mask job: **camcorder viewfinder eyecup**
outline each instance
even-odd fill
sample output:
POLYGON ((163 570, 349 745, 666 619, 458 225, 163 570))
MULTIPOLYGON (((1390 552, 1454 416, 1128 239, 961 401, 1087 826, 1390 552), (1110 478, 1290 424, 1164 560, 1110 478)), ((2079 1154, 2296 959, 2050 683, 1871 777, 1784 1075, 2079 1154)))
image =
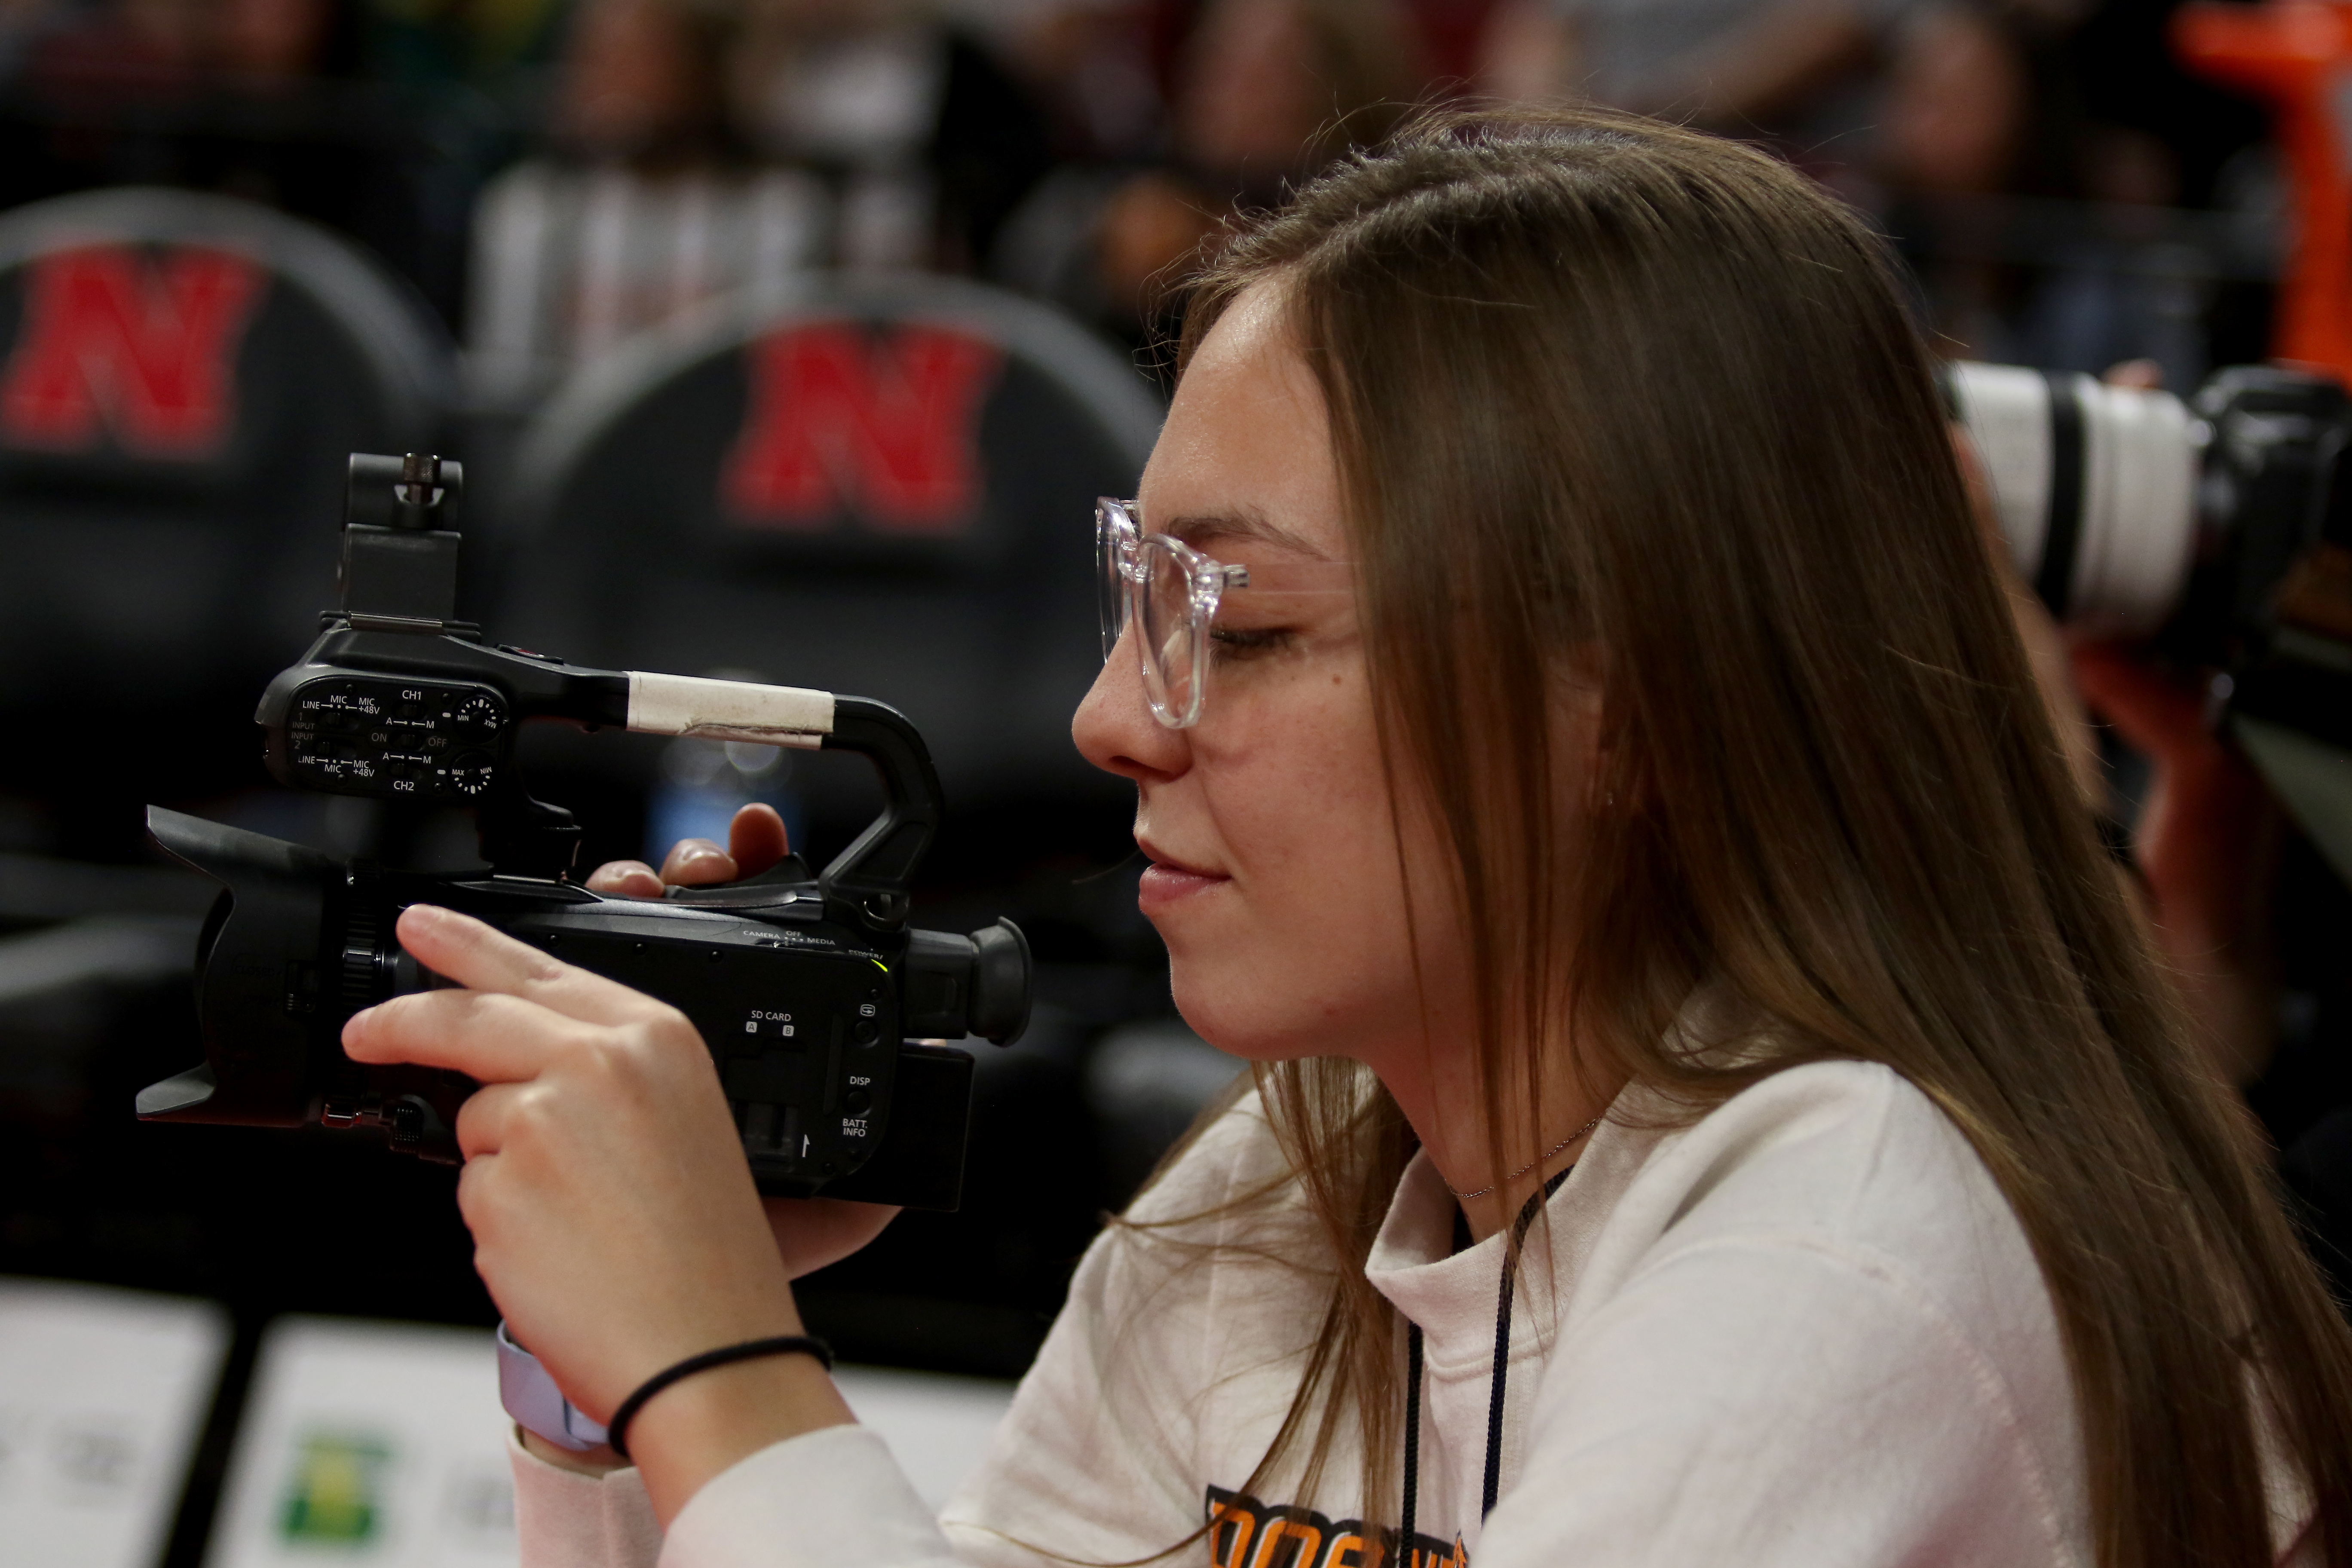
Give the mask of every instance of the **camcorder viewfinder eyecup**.
POLYGON ((2339 875, 2352 881, 2352 401, 2334 377, 2280 365, 2238 365, 2217 370, 2188 401, 2164 392, 2106 385, 2081 374, 1958 362, 1943 368, 1948 403, 1968 435, 2014 565, 2057 619, 2095 635, 2144 637, 2171 664, 2210 673, 2216 721, 2237 742, 2339 875))
POLYGON ((383 999, 447 984, 417 965, 394 936, 399 911, 420 902, 460 910, 561 958, 667 1001, 691 1019, 717 1064, 753 1177, 761 1192, 953 1210, 960 1199, 974 1062, 965 1050, 909 1041, 974 1037, 1007 1045, 1027 1026, 1032 963, 1022 931, 1004 919, 969 936, 908 929, 909 885, 941 819, 940 784, 920 735, 900 713, 873 700, 816 690, 578 667, 547 655, 483 642, 478 627, 454 620, 460 466, 425 456, 353 455, 344 531, 341 603, 301 661, 269 682, 257 713, 272 776, 296 789, 467 807, 475 813, 487 873, 422 873, 355 861, 153 806, 149 831, 164 850, 222 885, 199 940, 194 974, 205 1061, 139 1094, 142 1120, 367 1131, 401 1152, 455 1163, 454 1119, 475 1083, 454 1072, 352 1063, 339 1038, 350 1016, 383 999), (595 894, 571 879, 581 832, 568 812, 530 797, 513 765, 516 731, 532 721, 862 754, 878 770, 886 800, 880 815, 822 872, 794 855, 747 880, 636 900, 595 894))

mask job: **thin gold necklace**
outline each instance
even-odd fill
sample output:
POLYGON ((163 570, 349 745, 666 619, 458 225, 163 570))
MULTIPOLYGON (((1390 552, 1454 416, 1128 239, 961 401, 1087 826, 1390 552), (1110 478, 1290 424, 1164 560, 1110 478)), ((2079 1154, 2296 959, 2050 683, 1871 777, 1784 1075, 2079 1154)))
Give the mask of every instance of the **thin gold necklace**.
POLYGON ((1459 1191, 1447 1184, 1447 1190, 1459 1201, 1466 1201, 1488 1194, 1539 1166, 1595 1129, 1605 1117, 1605 1110, 1566 1137, 1541 1154, 1498 1181, 1484 1187, 1467 1192, 1459 1191))

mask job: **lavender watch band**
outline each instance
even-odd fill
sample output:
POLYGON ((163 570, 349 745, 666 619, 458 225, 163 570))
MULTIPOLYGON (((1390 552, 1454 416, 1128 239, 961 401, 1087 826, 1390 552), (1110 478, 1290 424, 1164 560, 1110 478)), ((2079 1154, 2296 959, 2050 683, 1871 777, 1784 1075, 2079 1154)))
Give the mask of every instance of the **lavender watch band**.
POLYGON ((522 1427, 569 1451, 585 1451, 606 1444, 608 1431, 572 1406, 541 1363, 513 1340, 502 1321, 496 1332, 501 1400, 506 1412, 522 1427))

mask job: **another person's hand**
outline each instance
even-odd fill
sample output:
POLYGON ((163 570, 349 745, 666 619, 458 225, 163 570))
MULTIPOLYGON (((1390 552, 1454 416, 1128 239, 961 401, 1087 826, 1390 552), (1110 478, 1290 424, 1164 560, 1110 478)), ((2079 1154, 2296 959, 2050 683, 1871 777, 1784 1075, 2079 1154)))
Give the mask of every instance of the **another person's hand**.
MULTIPOLYGON (((1990 552, 2011 598, 2012 614, 2072 773, 2091 807, 2104 811, 2106 783, 2090 719, 2095 712, 2153 764, 2153 783, 2133 837, 2137 887, 2193 1022, 2219 1073, 2241 1085, 2261 1075, 2273 1048, 2274 959, 2267 917, 2279 813, 2260 779, 2206 722, 2203 693, 2160 672, 2124 643, 2074 643, 2020 577, 2010 557, 1977 454, 1956 431, 1956 451, 1990 552)), ((2114 365, 2103 378, 2108 384, 2147 391, 2161 386, 2161 367, 2144 359, 2114 365)))
POLYGON ((2273 1048, 2276 976, 2267 908, 2282 819, 2259 775, 2208 723, 2204 692, 2161 672, 2122 644, 2079 645, 2071 654, 2074 682, 2089 706, 2154 767, 2153 783, 2134 833, 2134 854, 2158 941, 2221 1072, 2241 1085, 2261 1075, 2273 1048))

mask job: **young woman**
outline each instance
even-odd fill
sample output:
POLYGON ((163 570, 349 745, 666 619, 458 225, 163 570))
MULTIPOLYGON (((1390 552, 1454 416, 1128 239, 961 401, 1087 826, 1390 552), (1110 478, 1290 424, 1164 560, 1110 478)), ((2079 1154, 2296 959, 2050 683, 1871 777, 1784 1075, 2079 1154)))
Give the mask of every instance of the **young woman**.
MULTIPOLYGON (((517 1454, 526 1562, 621 1564, 1190 1563, 1248 1568, 1519 1563, 2352 1564, 2352 1345, 2269 1192, 2246 1123, 2189 1045, 2074 791, 1968 508, 1925 357, 1879 246, 1849 214, 1782 167, 1735 145, 1630 118, 1440 119, 1318 181, 1241 237, 1191 297, 1181 387, 1135 509, 1107 504, 1100 526, 1128 611, 1075 731, 1088 757, 1137 784, 1143 906, 1168 941, 1178 1005, 1205 1038, 1256 1063, 1255 1086, 1213 1114, 1093 1250, 983 1468, 936 1524, 807 1355, 744 1360, 672 1383, 635 1414, 630 1470, 517 1454)), ((864 1243, 887 1215, 814 1202, 759 1207, 708 1054, 675 1012, 446 912, 411 909, 400 934, 420 961, 470 987, 395 1000, 352 1020, 352 1056, 457 1067, 487 1084, 464 1110, 462 1205, 499 1306, 577 1405, 601 1420, 655 1374, 704 1351, 798 1331, 789 1280, 864 1243)), ((743 825, 746 858, 779 849, 765 819, 743 825)), ((608 867, 604 886, 651 890, 648 871, 608 867)))

